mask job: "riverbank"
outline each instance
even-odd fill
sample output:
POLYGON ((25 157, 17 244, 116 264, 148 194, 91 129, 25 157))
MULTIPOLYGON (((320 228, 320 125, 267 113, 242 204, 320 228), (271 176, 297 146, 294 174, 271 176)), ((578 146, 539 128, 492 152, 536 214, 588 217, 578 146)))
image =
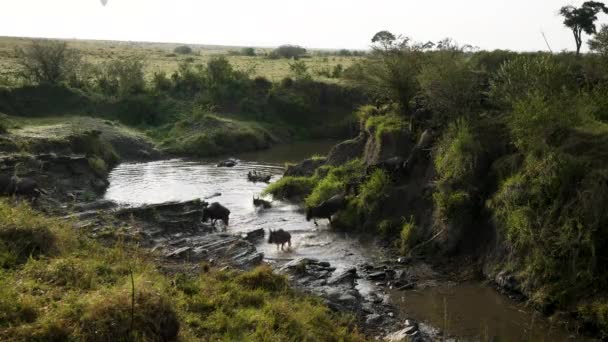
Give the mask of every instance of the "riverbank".
MULTIPOLYGON (((111 136, 108 131, 86 130, 75 135, 74 128, 83 122, 75 119, 72 126, 48 123, 42 131, 33 127, 11 128, 9 140, 19 149, 1 158, 2 172, 35 181, 41 194, 33 201, 34 210, 19 201, 31 198, 31 194, 17 194, 17 198, 0 202, 0 259, 2 278, 0 297, 0 338, 5 339, 99 339, 134 338, 176 340, 243 339, 364 340, 348 315, 331 311, 318 299, 290 288, 285 277, 273 274, 268 267, 259 267, 261 256, 246 238, 209 231, 210 227, 200 224, 201 202, 160 207, 117 210, 111 202, 99 200, 107 185, 109 167, 101 169, 99 159, 112 166, 109 151, 123 150, 118 144, 105 145, 100 136, 111 136), (177 243, 178 237, 183 243, 185 235, 198 238, 189 248, 177 243), (194 258, 193 250, 204 251, 201 258, 194 258), (164 249, 155 248, 163 239, 167 242, 164 249), (103 182, 99 189, 89 188, 98 181, 103 182), (27 145, 14 143, 28 141, 27 145)), ((152 145, 146 144, 150 149, 138 155, 154 159, 152 145)), ((134 134, 129 141, 118 140, 130 147, 139 141, 134 134)))

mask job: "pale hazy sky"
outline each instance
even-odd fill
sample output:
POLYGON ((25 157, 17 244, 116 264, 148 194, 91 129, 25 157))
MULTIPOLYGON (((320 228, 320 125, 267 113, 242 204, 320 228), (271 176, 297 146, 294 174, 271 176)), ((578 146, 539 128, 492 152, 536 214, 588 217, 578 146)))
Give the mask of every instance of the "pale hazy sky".
MULTIPOLYGON (((301 1, 277 0, 108 0, 107 6, 102 6, 101 0, 0 0, 0 36, 19 36, 172 42, 246 46, 274 46, 286 43, 297 44, 310 48, 367 48, 374 33, 383 29, 407 35, 418 41, 435 41, 447 37, 485 49, 537 50, 546 48, 540 32, 544 31, 554 51, 574 48, 572 33, 562 26, 562 20, 557 14, 560 7, 567 4, 579 5, 584 1, 570 0, 312 0, 301 1)), ((599 22, 608 22, 607 16, 601 16, 599 22)))

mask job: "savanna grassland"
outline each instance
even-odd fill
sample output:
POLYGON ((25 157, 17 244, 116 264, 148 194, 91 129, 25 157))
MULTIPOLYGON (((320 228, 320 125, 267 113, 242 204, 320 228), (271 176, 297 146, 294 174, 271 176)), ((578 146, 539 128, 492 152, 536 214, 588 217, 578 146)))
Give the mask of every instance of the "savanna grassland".
MULTIPOLYGON (((192 44, 192 53, 184 54, 175 53, 174 49, 185 44, 136 42, 102 41, 70 40, 70 46, 80 51, 85 61, 92 64, 97 64, 114 59, 139 58, 143 60, 145 64, 144 71, 146 80, 152 79, 155 72, 163 72, 169 75, 178 70, 179 64, 185 62, 205 64, 213 57, 225 56, 230 63, 237 70, 248 73, 253 77, 261 76, 273 81, 278 81, 291 75, 289 64, 291 60, 282 58, 271 59, 267 57, 274 48, 254 48, 256 56, 245 56, 241 55, 243 47, 212 46, 192 44)), ((338 78, 327 77, 325 72, 330 72, 338 65, 347 68, 362 57, 359 56, 346 56, 338 55, 337 51, 311 50, 310 56, 306 58, 306 63, 311 71, 311 75, 317 80, 325 82, 340 82, 338 78)), ((9 80, 14 80, 18 67, 15 49, 21 47, 27 46, 31 40, 26 38, 0 37, 0 85, 6 85, 9 80)))

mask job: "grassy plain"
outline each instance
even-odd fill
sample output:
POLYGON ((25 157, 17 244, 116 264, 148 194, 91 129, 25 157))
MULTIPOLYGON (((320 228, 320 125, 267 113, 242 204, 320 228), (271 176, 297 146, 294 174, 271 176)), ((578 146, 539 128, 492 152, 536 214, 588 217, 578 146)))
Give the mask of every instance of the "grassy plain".
MULTIPOLYGON (((85 61, 94 65, 114 59, 122 59, 135 56, 144 58, 146 77, 150 80, 155 72, 165 72, 168 76, 178 69, 178 65, 183 62, 189 61, 195 64, 206 64, 213 56, 224 55, 237 70, 249 72, 252 77, 263 76, 272 81, 278 81, 290 75, 289 59, 272 59, 265 57, 273 48, 256 48, 257 56, 242 56, 232 55, 230 51, 239 51, 243 47, 203 45, 193 44, 189 45, 194 51, 190 54, 174 54, 175 47, 185 44, 171 43, 162 43, 83 40, 68 40, 70 47, 80 50, 85 61)), ((32 38, 0 37, 0 85, 14 79, 17 71, 17 57, 15 53, 16 48, 25 47, 31 42, 32 38)), ((341 64, 345 69, 361 57, 323 56, 324 50, 309 50, 310 57, 303 58, 313 78, 320 81, 335 82, 339 80, 318 75, 318 71, 325 70, 331 71, 336 65, 341 64)))

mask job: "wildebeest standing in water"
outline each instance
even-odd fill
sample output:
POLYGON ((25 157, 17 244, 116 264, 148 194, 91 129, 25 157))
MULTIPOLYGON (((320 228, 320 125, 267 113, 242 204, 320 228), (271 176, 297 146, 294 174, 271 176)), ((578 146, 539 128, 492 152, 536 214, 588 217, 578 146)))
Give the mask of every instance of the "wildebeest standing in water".
POLYGON ((214 226, 217 220, 221 220, 225 226, 228 226, 229 220, 230 210, 223 206, 217 202, 213 202, 205 207, 203 210, 203 215, 202 219, 204 223, 210 220, 214 226))
POLYGON ((255 207, 264 207, 262 208, 267 209, 271 208, 271 203, 268 201, 258 198, 253 197, 253 203, 255 207))
POLYGON ((282 251, 283 249, 284 251, 284 244, 286 243, 288 244, 288 248, 291 248, 291 234, 287 232, 282 229, 280 229, 276 231, 270 230, 269 233, 269 238, 268 243, 273 243, 277 245, 277 249, 279 249, 279 244, 282 251))
POLYGON ((319 218, 327 218, 331 224, 331 217, 340 210, 344 209, 346 206, 346 198, 342 195, 336 195, 323 202, 319 205, 315 207, 308 208, 306 216, 307 221, 313 220, 314 224, 318 226, 316 219, 319 218))

